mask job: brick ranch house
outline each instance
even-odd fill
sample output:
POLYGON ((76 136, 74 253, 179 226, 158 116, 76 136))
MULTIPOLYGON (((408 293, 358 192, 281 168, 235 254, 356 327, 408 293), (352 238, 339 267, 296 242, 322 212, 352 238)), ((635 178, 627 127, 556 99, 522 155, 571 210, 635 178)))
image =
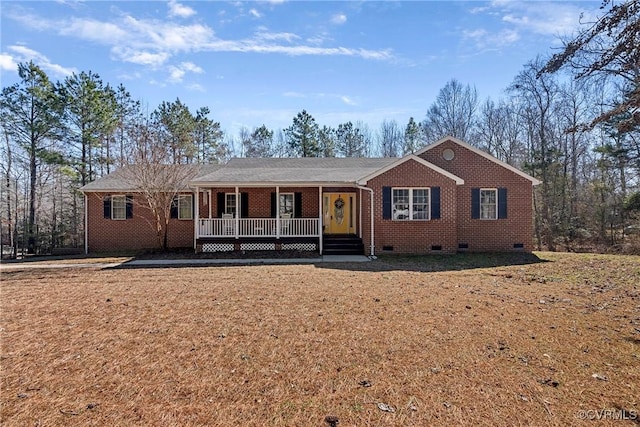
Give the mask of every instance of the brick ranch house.
MULTIPOLYGON (((244 250, 313 250, 322 253, 363 253, 369 255, 384 253, 420 254, 465 251, 532 251, 532 190, 540 181, 472 146, 455 138, 447 137, 401 158, 239 158, 230 160, 226 165, 201 165, 197 174, 174 200, 168 235, 168 247, 192 247, 197 252, 244 250)), ((85 249, 86 253, 150 248, 156 246, 155 230, 149 225, 150 211, 134 201, 142 196, 116 171, 81 188, 85 198, 85 249)))

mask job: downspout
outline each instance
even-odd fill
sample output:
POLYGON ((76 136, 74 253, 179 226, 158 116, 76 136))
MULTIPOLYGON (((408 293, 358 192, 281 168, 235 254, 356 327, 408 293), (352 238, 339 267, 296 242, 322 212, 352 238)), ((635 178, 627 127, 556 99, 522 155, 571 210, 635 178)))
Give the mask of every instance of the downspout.
POLYGON ((373 189, 359 185, 357 185, 357 189, 358 188, 362 190, 366 190, 370 192, 370 256, 375 257, 374 229, 374 193, 373 189))
POLYGON ((87 205, 88 198, 86 193, 84 193, 84 212, 85 216, 84 221, 84 247, 85 255, 88 255, 88 203, 87 205))

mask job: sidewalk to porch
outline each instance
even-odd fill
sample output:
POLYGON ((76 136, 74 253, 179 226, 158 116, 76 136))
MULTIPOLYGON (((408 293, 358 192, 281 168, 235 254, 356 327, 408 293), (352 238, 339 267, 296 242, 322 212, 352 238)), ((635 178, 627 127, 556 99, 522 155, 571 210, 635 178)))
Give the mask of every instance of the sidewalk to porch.
POLYGON ((274 264, 304 264, 327 263, 358 263, 371 261, 371 259, 363 255, 326 255, 313 258, 271 258, 203 259, 152 259, 134 260, 119 262, 83 262, 80 258, 77 263, 53 263, 49 261, 11 262, 4 262, 0 263, 0 271, 34 269, 86 268, 96 268, 100 269, 104 268, 149 267, 168 267, 191 266, 222 265, 251 265, 274 264))

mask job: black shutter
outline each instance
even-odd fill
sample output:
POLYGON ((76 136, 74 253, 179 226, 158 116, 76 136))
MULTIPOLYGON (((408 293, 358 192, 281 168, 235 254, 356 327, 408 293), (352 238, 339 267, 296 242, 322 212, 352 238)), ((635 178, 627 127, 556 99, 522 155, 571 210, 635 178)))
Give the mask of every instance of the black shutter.
POLYGON ((382 187, 382 195, 383 201, 382 205, 383 209, 383 219, 392 219, 392 200, 391 187, 382 187))
POLYGON ((222 215, 225 211, 225 193, 221 192, 217 192, 217 217, 222 217, 222 215))
POLYGON ((498 191, 498 218, 501 219, 506 219, 507 217, 507 189, 505 188, 499 188, 498 191))
POLYGON ((126 198, 126 218, 129 219, 133 218, 133 196, 131 195, 127 195, 126 198))
POLYGON ((294 194, 294 217, 297 218, 302 218, 302 194, 301 192, 297 192, 295 193, 294 194))
POLYGON ((240 217, 243 218, 248 218, 249 216, 249 196, 247 192, 243 192, 242 194, 241 192, 240 205, 241 214, 240 217))
POLYGON ((431 211, 431 219, 440 219, 441 215, 440 191, 440 187, 431 187, 430 193, 431 201, 430 199, 431 211))
POLYGON ((277 195, 276 192, 271 192, 271 204, 270 208, 271 218, 275 218, 276 216, 277 201, 276 199, 277 195))
POLYGON ((175 219, 179 218, 178 217, 178 197, 176 196, 175 195, 171 203, 170 216, 170 218, 175 219))
POLYGON ((111 196, 105 196, 103 200, 104 212, 104 218, 109 219, 111 219, 111 196))
POLYGON ((472 218, 475 219, 479 219, 480 217, 480 189, 478 188, 472 188, 471 191, 472 198, 471 202, 472 206, 471 205, 472 211, 472 218))

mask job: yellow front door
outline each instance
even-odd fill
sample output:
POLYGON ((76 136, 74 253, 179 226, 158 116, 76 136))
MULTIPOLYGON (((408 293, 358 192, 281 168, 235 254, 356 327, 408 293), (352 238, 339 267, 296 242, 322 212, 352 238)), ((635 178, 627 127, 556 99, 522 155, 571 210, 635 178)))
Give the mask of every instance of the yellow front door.
POLYGON ((324 193, 323 198, 323 222, 325 234, 355 234, 355 193, 324 193))

